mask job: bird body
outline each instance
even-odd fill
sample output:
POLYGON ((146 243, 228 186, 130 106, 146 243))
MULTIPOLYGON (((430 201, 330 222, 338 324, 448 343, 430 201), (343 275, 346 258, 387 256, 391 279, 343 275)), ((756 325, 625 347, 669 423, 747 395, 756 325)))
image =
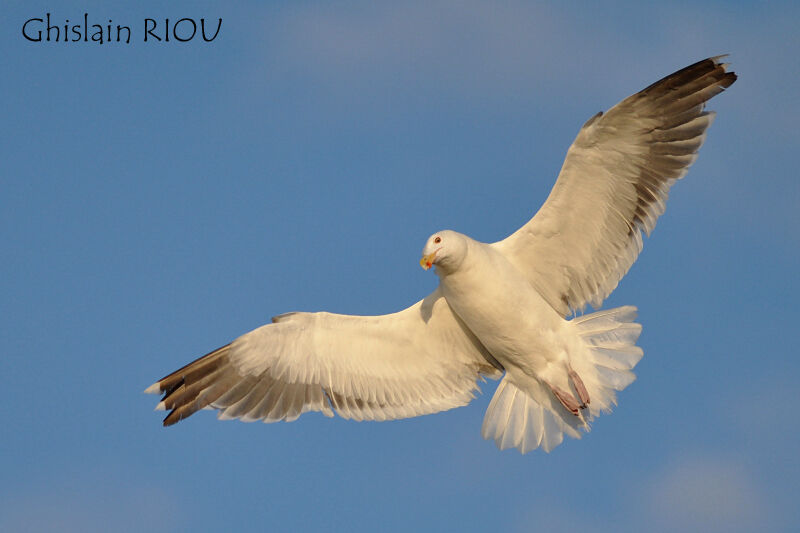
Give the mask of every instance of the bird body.
POLYGON ((502 378, 484 417, 482 434, 503 449, 513 447, 524 453, 539 447, 548 452, 561 443, 565 434, 578 439, 594 418, 616 405, 616 394, 636 379, 632 371, 644 352, 635 344, 641 331, 632 305, 580 315, 588 303, 597 310, 634 262, 642 248, 642 233, 649 235, 663 211, 671 185, 684 176, 695 159, 715 115, 705 110, 705 102, 735 82, 736 76, 715 56, 676 71, 586 122, 569 149, 558 179, 545 203, 530 221, 502 241, 486 244, 450 230, 433 234, 426 242, 420 264, 426 269, 433 267, 441 280, 437 290, 403 311, 381 316, 357 316, 328 313, 286 313, 159 380, 144 392, 164 394, 156 409, 170 410, 163 425, 172 425, 203 408, 217 409, 221 419, 291 421, 309 410, 356 420, 388 420, 432 413, 468 404, 481 377, 502 378))
POLYGON ((445 243, 452 239, 462 239, 467 243, 465 257, 458 269, 451 271, 436 267, 442 293, 455 314, 459 316, 485 347, 507 370, 512 367, 534 377, 549 364, 563 358, 566 347, 564 340, 565 321, 526 280, 522 273, 491 245, 479 242, 457 232, 445 231, 436 234, 442 235, 445 243))
MULTIPOLYGON (((626 373, 637 363, 643 352, 634 343, 640 331, 639 325, 628 321, 611 320, 594 333, 612 333, 621 327, 629 329, 627 339, 613 338, 612 351, 622 349, 628 360, 612 359, 615 382, 603 377, 595 357, 596 343, 587 339, 578 325, 591 321, 593 315, 587 315, 576 321, 565 319, 550 305, 495 245, 478 242, 458 232, 444 230, 431 236, 423 250, 423 257, 433 256, 442 294, 453 311, 506 371, 505 383, 487 412, 484 424, 484 437, 495 439, 501 447, 516 446, 524 452, 541 444, 547 451, 562 441, 562 432, 580 438, 579 429, 588 429, 587 421, 613 405, 618 384, 631 382, 634 375, 617 376, 615 370, 626 373), (506 390, 519 392, 520 402, 501 401, 506 390)), ((621 314, 631 320, 635 315, 633 308, 621 308, 621 314)))

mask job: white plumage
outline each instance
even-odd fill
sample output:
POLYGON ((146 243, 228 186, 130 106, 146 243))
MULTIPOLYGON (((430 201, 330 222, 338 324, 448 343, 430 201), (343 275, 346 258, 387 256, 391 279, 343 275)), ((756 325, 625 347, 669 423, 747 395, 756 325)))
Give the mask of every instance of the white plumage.
POLYGON ((401 312, 380 316, 353 316, 324 313, 287 313, 163 378, 145 391, 165 394, 157 408, 171 410, 163 423, 169 426, 203 408, 216 408, 221 419, 289 421, 310 410, 360 420, 386 420, 422 415, 465 405, 474 397, 480 375, 502 379, 486 413, 482 433, 502 449, 513 447, 524 453, 541 446, 547 452, 562 442, 564 433, 578 439, 593 418, 616 405, 616 394, 635 379, 632 370, 643 354, 635 344, 641 330, 631 306, 592 313, 569 320, 565 317, 591 303, 597 309, 630 267, 642 248, 642 231, 649 235, 663 211, 670 186, 687 172, 705 138, 714 114, 704 111, 705 102, 737 80, 717 58, 709 58, 674 73, 586 122, 570 148, 557 182, 544 205, 528 223, 503 241, 486 245, 454 231, 441 231, 428 238, 421 263, 425 269, 435 265, 441 286, 429 296, 401 312))

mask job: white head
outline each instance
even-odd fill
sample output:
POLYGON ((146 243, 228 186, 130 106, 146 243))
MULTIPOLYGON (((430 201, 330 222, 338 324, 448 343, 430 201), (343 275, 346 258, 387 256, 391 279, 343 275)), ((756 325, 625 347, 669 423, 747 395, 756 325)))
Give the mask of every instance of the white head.
POLYGON ((444 230, 431 235, 428 239, 422 252, 423 258, 419 261, 423 269, 427 270, 435 265, 437 274, 447 274, 453 272, 459 267, 466 256, 468 244, 466 236, 450 230, 444 230))

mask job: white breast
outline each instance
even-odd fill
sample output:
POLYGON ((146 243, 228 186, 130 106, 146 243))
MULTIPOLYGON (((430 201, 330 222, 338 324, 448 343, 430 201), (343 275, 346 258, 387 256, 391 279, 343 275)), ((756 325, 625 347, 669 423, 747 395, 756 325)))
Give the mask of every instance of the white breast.
POLYGON ((518 366, 529 372, 535 372, 549 361, 559 357, 559 352, 563 350, 562 330, 566 322, 542 297, 521 273, 502 255, 487 244, 471 241, 467 257, 458 270, 441 278, 441 288, 449 304, 489 351, 505 366, 518 366))

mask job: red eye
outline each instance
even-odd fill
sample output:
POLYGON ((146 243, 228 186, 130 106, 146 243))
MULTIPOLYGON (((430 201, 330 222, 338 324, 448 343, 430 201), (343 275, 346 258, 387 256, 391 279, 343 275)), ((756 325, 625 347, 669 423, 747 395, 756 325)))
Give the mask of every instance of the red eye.
POLYGON ((437 244, 439 244, 441 241, 441 237, 437 236, 434 239, 434 243, 437 244))

